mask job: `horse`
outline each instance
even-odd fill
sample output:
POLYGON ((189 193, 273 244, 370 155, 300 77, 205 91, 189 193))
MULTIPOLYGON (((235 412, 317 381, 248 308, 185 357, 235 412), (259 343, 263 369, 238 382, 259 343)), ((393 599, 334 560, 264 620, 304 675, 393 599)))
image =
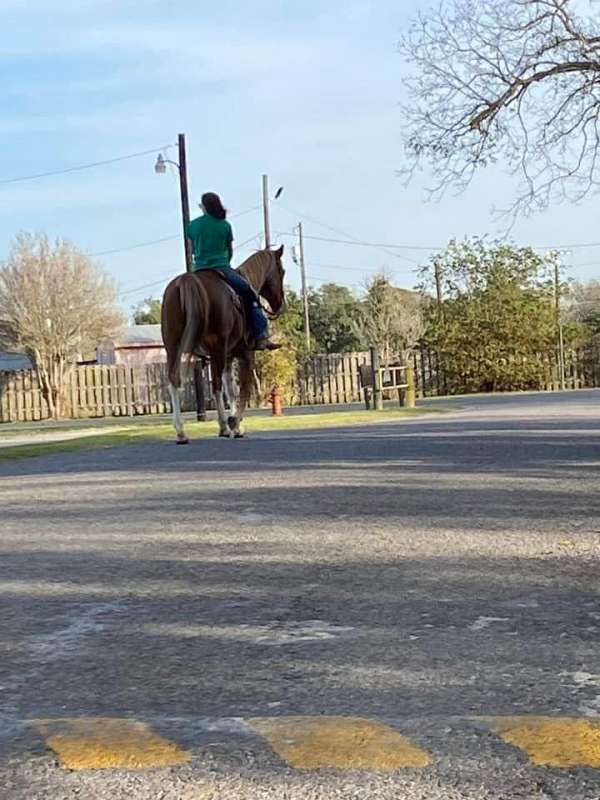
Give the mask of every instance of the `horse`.
MULTIPOLYGON (((207 356, 211 359, 212 387, 219 421, 219 437, 242 438, 241 424, 252 389, 254 372, 254 352, 248 344, 246 318, 240 299, 216 270, 201 270, 180 275, 168 283, 163 296, 161 322, 162 336, 167 355, 169 386, 177 444, 188 444, 181 413, 180 392, 182 380, 182 357, 187 357, 187 367, 195 354, 207 356), (223 392, 224 385, 230 405, 230 413, 226 413, 223 392), (238 365, 238 381, 234 374, 234 360, 238 365)), ((282 260, 284 245, 276 250, 259 250, 242 263, 238 271, 250 284, 258 295, 268 303, 271 317, 279 316, 285 308, 284 275, 282 260)))

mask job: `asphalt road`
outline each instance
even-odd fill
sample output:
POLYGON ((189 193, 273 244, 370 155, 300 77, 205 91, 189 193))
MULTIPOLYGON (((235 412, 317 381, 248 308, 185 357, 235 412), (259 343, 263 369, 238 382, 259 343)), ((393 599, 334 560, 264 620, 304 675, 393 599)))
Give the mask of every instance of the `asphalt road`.
POLYGON ((361 428, 256 435, 244 441, 198 440, 185 449, 166 442, 58 455, 0 464, 0 797, 12 800, 47 798, 202 800, 206 798, 386 798, 424 800, 598 799, 600 795, 600 605, 598 598, 600 431, 600 392, 459 399, 452 414, 361 428))

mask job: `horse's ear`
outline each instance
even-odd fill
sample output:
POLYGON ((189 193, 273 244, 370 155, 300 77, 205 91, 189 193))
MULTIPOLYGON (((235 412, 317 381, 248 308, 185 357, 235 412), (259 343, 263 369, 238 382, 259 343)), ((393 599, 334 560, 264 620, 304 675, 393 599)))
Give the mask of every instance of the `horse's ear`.
POLYGON ((283 256, 284 249, 284 245, 282 244, 279 248, 279 249, 275 251, 275 253, 279 259, 280 258, 283 256))

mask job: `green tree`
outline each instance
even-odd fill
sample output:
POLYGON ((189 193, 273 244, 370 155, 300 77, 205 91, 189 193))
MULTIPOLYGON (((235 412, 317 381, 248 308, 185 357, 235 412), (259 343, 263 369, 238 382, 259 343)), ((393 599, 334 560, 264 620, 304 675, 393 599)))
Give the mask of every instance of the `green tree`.
POLYGON ((160 324, 161 320, 161 308, 162 304, 160 299, 156 298, 148 297, 136 305, 133 310, 133 320, 136 325, 151 324, 160 324))
POLYGON ((256 371, 260 386, 260 393, 263 400, 274 386, 278 386, 282 392, 286 403, 292 403, 296 398, 297 372, 308 354, 306 344, 304 329, 303 303, 301 298, 292 289, 286 289, 286 309, 283 315, 271 323, 272 334, 274 339, 283 345, 282 349, 271 352, 258 352, 256 359, 256 371))
POLYGON ((548 362, 543 358, 554 350, 556 343, 556 323, 555 304, 548 261, 528 247, 520 248, 505 244, 486 245, 479 239, 461 242, 452 241, 444 253, 436 256, 423 270, 423 291, 433 293, 436 271, 441 280, 443 302, 439 305, 430 302, 426 311, 428 327, 426 338, 431 347, 443 356, 451 391, 492 391, 538 389, 548 380, 548 362))
POLYGON ((333 283, 322 285, 318 290, 311 290, 309 294, 309 308, 311 335, 314 352, 329 353, 349 352, 358 350, 361 346, 360 337, 356 327, 357 320, 360 316, 360 302, 349 288, 333 283))

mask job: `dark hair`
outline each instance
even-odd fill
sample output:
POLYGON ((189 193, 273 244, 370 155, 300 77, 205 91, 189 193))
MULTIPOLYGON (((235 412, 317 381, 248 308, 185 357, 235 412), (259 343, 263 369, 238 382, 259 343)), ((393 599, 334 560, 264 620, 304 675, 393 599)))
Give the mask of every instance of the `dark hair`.
POLYGON ((214 193, 210 192, 202 195, 201 201, 206 213, 217 219, 224 220, 227 214, 226 209, 224 208, 218 195, 214 193))

